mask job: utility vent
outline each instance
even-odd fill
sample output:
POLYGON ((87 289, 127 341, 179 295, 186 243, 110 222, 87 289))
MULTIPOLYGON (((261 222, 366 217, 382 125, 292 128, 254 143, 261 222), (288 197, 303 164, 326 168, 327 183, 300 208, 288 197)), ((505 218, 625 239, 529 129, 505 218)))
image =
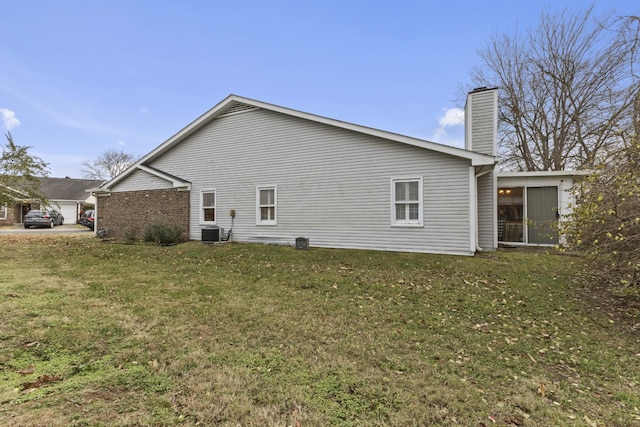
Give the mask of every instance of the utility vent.
POLYGON ((296 239, 296 249, 301 250, 308 250, 309 248, 309 238, 299 237, 297 238, 296 239))
POLYGON ((224 112, 221 116, 225 116, 249 111, 256 109, 256 107, 249 105, 240 103, 231 107, 224 112))

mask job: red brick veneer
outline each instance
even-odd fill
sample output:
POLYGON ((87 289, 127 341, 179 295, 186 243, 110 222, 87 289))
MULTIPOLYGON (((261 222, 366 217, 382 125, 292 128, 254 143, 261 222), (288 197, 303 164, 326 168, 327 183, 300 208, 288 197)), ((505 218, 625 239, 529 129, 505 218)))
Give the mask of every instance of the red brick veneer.
POLYGON ((106 237, 126 238, 134 234, 137 238, 142 238, 146 226, 152 222, 160 220, 180 225, 184 231, 184 237, 188 239, 189 221, 190 192, 173 189, 132 191, 122 192, 113 192, 108 195, 98 195, 97 200, 97 230, 106 230, 106 237))

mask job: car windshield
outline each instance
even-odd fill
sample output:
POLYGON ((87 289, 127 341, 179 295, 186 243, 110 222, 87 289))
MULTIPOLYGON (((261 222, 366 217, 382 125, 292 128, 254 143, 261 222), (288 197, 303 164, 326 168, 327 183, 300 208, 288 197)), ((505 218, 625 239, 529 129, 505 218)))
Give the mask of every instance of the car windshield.
POLYGON ((43 215, 43 212, 39 210, 31 210, 33 211, 29 211, 26 215, 28 217, 38 217, 43 215))

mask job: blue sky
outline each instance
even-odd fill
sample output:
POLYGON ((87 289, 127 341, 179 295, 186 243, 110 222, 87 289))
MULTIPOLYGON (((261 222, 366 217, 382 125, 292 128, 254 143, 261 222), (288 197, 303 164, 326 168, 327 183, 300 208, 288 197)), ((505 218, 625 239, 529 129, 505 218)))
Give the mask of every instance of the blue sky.
MULTIPOLYGON (((543 10, 580 10, 588 4, 585 0, 385 1, 279 1, 131 0, 87 1, 0 0, 1 21, 0 54, 0 131, 11 131, 16 144, 32 146, 31 152, 49 164, 51 177, 82 177, 80 164, 112 148, 139 156, 146 154, 231 93, 315 114, 455 146, 462 146, 463 131, 455 108, 461 107, 460 88, 470 86, 470 68, 481 63, 477 53, 492 35, 535 27, 543 10)), ((640 15, 639 0, 595 1, 597 15, 613 12, 622 15, 640 15)))

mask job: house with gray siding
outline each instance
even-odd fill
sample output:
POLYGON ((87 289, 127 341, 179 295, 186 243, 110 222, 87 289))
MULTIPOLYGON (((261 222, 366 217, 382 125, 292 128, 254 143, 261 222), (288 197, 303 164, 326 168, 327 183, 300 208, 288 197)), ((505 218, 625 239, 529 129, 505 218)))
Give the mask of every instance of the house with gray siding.
POLYGON ((467 104, 466 148, 462 149, 345 122, 234 95, 229 96, 135 163, 124 172, 93 191, 97 199, 96 233, 116 237, 139 233, 151 221, 161 219, 182 225, 189 240, 200 240, 212 230, 234 242, 258 242, 294 245, 298 238, 308 239, 310 247, 347 248, 470 255, 479 250, 494 250, 497 246, 496 177, 494 173, 497 123, 497 89, 483 89, 470 92, 467 104))

